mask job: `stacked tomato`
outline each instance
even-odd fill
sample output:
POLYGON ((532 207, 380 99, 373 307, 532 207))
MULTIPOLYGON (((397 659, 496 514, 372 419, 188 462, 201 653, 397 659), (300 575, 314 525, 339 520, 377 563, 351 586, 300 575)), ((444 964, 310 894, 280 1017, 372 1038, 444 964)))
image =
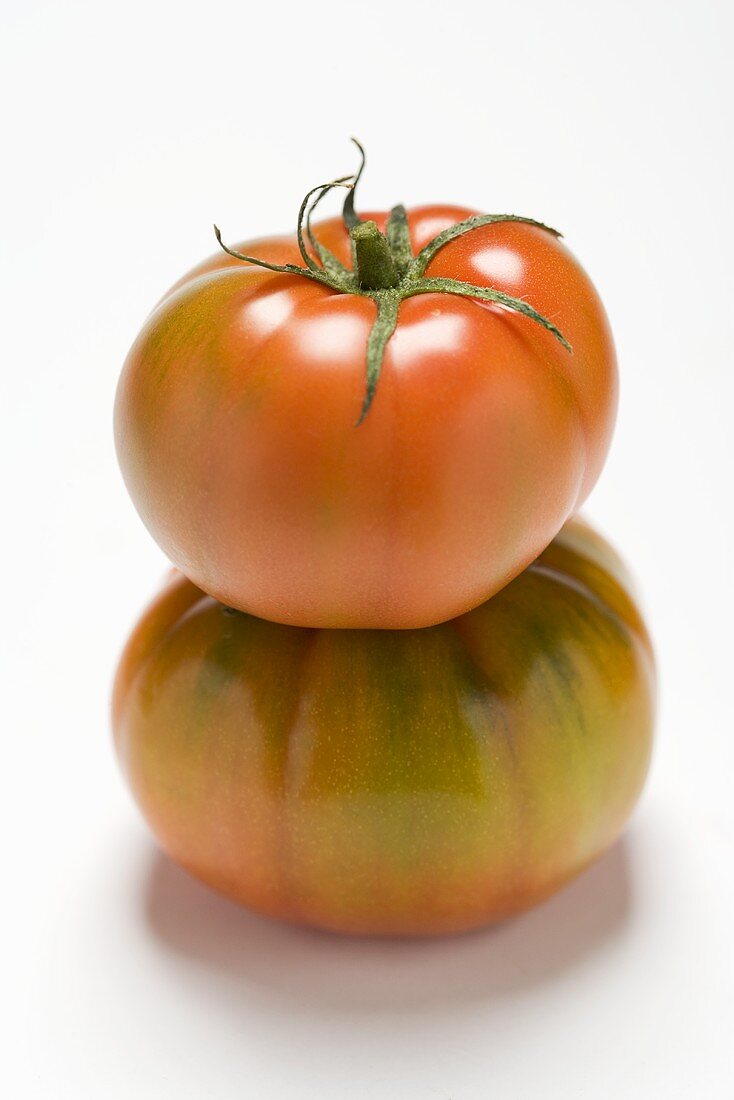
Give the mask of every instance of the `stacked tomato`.
POLYGON ((604 310, 591 282, 553 230, 531 219, 438 206, 358 216, 353 201, 358 174, 314 189, 301 204, 297 234, 227 248, 186 275, 152 312, 126 360, 116 400, 116 437, 124 478, 145 524, 178 569, 144 614, 124 651, 114 689, 114 725, 118 752, 138 802, 165 850, 204 882, 264 913, 347 933, 424 934, 471 928, 523 909, 556 890, 614 842, 642 787, 650 752, 655 677, 650 643, 623 566, 608 544, 573 514, 596 482, 610 441, 618 392, 613 344, 604 310), (312 226, 311 211, 335 185, 348 188, 342 216, 312 226))

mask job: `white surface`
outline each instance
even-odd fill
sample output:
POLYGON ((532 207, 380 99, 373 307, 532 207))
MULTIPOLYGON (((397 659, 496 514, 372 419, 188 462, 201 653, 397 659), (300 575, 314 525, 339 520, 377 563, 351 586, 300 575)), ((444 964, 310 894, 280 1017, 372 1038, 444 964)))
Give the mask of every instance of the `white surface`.
POLYGON ((0 70, 4 111, 2 197, 4 573, 3 677, 4 1004, 2 1090, 8 1097, 134 1100, 483 1100, 731 1097, 733 834, 731 501, 733 376, 731 163, 729 156, 731 5, 716 2, 371 4, 360 8, 327 0, 318 5, 35 3, 3 5, 0 70), (372 205, 439 199, 531 214, 561 227, 599 286, 615 328, 622 374, 622 403, 613 453, 587 510, 626 555, 638 577, 657 643, 662 682, 658 748, 649 786, 624 843, 575 885, 535 912, 495 931, 434 943, 358 943, 289 929, 249 916, 204 890, 158 856, 118 776, 109 741, 107 699, 114 662, 128 629, 162 573, 164 560, 135 515, 117 472, 111 437, 111 407, 118 368, 145 314, 163 288, 213 247, 210 223, 216 218, 228 238, 288 229, 305 188, 355 164, 347 138, 354 131, 371 155, 362 200, 372 205))

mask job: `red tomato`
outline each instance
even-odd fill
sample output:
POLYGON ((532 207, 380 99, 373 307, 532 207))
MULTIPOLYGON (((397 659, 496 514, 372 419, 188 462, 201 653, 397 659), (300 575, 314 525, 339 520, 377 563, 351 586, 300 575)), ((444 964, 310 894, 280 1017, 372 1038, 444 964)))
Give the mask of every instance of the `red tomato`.
MULTIPOLYGON (((126 484, 146 525, 170 558, 200 587, 226 604, 274 621, 307 626, 405 628, 428 626, 465 612, 496 592, 538 555, 592 488, 606 455, 615 414, 617 383, 612 339, 601 302, 581 266, 552 232, 519 220, 483 225, 445 244, 426 265, 424 278, 477 284, 528 303, 573 346, 570 353, 552 330, 500 303, 442 292, 415 292, 399 301, 395 332, 387 342, 372 404, 363 419, 367 349, 379 305, 391 294, 340 290, 314 279, 254 267, 221 253, 196 268, 167 295, 147 320, 125 363, 116 401, 116 442, 126 484)), ((439 233, 473 214, 464 208, 428 205, 407 213, 411 249, 415 255, 439 233)), ((282 265, 302 262, 296 237, 279 237, 240 246, 250 256, 282 265)), ((351 265, 350 236, 340 218, 315 226, 315 235, 344 265, 351 265)), ((368 215, 385 232, 387 213, 368 215)))
POLYGON ((640 791, 650 755, 654 688, 653 658, 644 625, 628 591, 628 579, 615 554, 587 527, 574 519, 530 567, 486 604, 455 620, 426 630, 315 630, 279 625, 224 608, 180 575, 171 579, 137 625, 120 663, 114 692, 114 724, 118 753, 138 802, 164 848, 187 869, 218 890, 264 913, 343 932, 419 935, 463 930, 507 916, 550 895, 614 842, 640 791))

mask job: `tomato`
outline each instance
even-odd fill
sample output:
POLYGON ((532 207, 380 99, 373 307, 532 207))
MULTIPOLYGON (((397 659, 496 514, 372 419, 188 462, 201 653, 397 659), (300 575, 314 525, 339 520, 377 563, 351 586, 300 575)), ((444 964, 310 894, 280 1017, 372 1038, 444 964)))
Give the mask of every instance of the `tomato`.
POLYGON ((506 917, 549 896, 613 843, 637 798, 649 763, 655 674, 648 637, 617 556, 588 526, 572 519, 537 561, 484 605, 450 622, 427 629, 402 631, 310 629, 280 625, 225 608, 179 574, 170 579, 136 627, 118 669, 113 706, 117 750, 136 798, 165 851, 208 885, 265 914, 347 933, 428 934, 464 930, 506 917))
MULTIPOLYGON (((226 604, 277 622, 303 626, 409 628, 436 624, 482 603, 532 561, 589 493, 603 465, 614 420, 617 388, 614 348, 602 304, 585 272, 555 235, 538 224, 512 220, 481 224, 439 248, 425 267, 423 287, 373 287, 352 289, 339 290, 306 270, 307 277, 255 267, 223 253, 198 266, 169 293, 148 318, 125 363, 116 401, 116 439, 123 474, 140 515, 165 552, 197 585, 226 604), (369 344, 383 306, 378 377, 366 377, 369 344), (449 281, 495 294, 490 302, 434 289, 449 281)), ((415 255, 440 233, 474 215, 467 208, 423 206, 407 213, 410 245, 415 255)), ((275 237, 240 246, 250 257, 278 265, 297 264, 302 258, 296 237, 275 237)), ((314 236, 345 268, 352 264, 350 234, 341 219, 330 219, 314 227, 314 236)), ((388 214, 374 212, 364 224, 388 232, 388 214)))

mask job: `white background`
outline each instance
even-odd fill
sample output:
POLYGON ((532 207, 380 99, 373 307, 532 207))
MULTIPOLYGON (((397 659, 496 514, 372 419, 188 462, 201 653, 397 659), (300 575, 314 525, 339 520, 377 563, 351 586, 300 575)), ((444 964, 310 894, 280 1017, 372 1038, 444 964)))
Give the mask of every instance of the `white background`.
POLYGON ((732 716, 732 340, 731 4, 725 2, 594 2, 313 3, 10 3, 4 0, 0 52, 2 128, 2 459, 3 491, 2 769, 4 1054, 0 1086, 8 1097, 86 1100, 484 1100, 731 1097, 734 764, 732 716), (111 407, 120 364, 148 308, 177 275, 213 249, 212 220, 232 239, 292 228, 297 201, 308 187, 354 166, 350 133, 366 142, 370 158, 361 201, 372 206, 439 200, 533 215, 561 228, 604 296, 618 341, 623 397, 612 455, 586 511, 623 551, 637 575, 661 662, 661 702, 657 752, 648 788, 623 843, 574 885, 538 910, 496 930, 436 942, 398 943, 342 940, 261 921, 212 895, 158 855, 118 775, 108 732, 108 691, 118 648, 165 566, 124 492, 112 448, 111 407))

